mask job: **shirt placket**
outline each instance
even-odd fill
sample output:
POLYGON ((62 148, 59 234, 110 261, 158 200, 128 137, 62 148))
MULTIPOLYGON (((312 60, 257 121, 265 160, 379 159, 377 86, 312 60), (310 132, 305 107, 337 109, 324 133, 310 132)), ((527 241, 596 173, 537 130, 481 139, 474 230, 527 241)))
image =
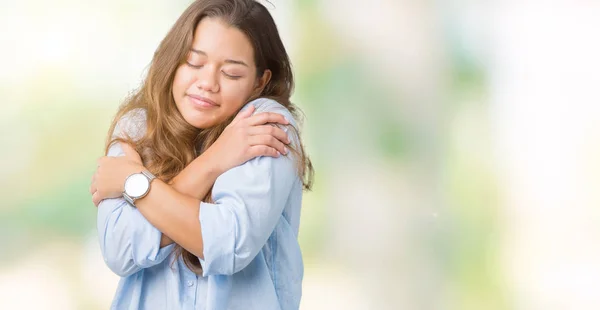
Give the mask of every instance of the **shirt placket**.
POLYGON ((185 293, 186 305, 190 306, 185 308, 192 310, 196 309, 196 299, 198 283, 198 276, 194 273, 190 271, 187 271, 185 275, 185 293))

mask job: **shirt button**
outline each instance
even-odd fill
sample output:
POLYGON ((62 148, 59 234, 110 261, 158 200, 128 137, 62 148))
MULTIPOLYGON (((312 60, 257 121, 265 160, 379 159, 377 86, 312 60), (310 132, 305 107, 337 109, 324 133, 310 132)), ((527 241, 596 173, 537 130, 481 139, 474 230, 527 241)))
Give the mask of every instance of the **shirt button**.
POLYGON ((192 287, 194 283, 191 281, 187 281, 187 286, 191 287, 191 285, 192 287))

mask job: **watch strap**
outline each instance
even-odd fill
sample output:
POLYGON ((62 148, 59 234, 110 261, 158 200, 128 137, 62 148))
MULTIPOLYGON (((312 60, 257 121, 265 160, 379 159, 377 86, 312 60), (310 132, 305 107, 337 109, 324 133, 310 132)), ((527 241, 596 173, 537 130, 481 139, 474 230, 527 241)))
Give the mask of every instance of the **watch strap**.
POLYGON ((148 178, 149 183, 150 183, 157 177, 155 176, 149 171, 145 169, 146 170, 141 171, 142 174, 148 178))
POLYGON ((123 192, 123 197, 126 201, 126 202, 130 204, 130 205, 135 207, 134 199, 131 198, 127 193, 123 192))

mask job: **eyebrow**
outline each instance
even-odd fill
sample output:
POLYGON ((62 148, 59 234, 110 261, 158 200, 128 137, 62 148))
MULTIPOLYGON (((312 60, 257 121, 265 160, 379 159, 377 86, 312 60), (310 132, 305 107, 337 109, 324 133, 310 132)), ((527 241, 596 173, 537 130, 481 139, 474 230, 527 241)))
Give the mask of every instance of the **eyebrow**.
MULTIPOLYGON (((246 63, 240 60, 226 59, 224 62, 226 63, 242 65, 248 67, 249 67, 246 63)), ((203 50, 198 50, 191 48, 190 50, 195 53, 197 54, 201 54, 202 55, 207 56, 206 52, 202 51, 203 50)))

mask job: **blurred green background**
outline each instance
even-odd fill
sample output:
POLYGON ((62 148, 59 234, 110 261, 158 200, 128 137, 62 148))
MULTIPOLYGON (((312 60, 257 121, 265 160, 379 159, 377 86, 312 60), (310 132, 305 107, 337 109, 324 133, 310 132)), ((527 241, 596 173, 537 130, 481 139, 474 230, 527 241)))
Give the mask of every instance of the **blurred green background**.
MULTIPOLYGON (((304 140, 316 168, 315 190, 305 194, 300 234, 305 263, 304 289, 301 309, 599 309, 600 297, 595 290, 600 284, 600 99, 600 41, 598 37, 600 6, 597 2, 555 3, 490 1, 326 0, 273 1, 269 4, 294 65, 297 82, 293 100, 305 111, 304 140)), ((103 264, 95 231, 96 212, 87 189, 98 157, 102 156, 106 131, 119 104, 141 81, 157 45, 190 1, 0 1, 0 10, 0 238, 0 309, 108 309, 119 279, 103 264)))

